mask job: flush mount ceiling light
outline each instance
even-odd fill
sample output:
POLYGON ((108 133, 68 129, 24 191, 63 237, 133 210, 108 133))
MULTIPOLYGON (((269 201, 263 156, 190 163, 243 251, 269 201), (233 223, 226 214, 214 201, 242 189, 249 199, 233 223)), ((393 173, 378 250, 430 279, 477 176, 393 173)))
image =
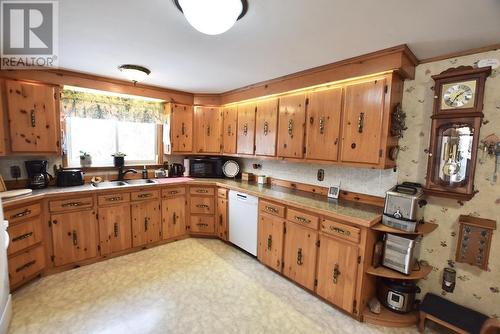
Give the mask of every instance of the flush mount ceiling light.
POLYGON ((127 78, 135 83, 143 81, 151 72, 150 70, 142 66, 129 64, 125 64, 118 67, 118 68, 127 78))
POLYGON ((237 20, 241 19, 246 13, 248 9, 248 5, 247 0, 173 0, 178 9, 183 13, 189 23, 197 30, 205 34, 212 35, 222 34, 231 28, 237 20))

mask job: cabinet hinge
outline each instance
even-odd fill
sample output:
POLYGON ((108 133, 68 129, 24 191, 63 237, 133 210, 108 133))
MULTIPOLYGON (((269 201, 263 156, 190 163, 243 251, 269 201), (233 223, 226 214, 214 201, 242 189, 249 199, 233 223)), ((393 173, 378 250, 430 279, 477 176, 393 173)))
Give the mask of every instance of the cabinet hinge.
POLYGON ((357 261, 358 264, 362 263, 361 262, 361 256, 358 256, 357 261))
POLYGON ((317 286, 318 285, 318 281, 316 278, 314 281, 314 286, 317 286))
POLYGON ((48 224, 48 225, 50 229, 52 225, 52 221, 50 220, 49 219, 48 224))
POLYGON ((101 246, 99 245, 97 245, 97 249, 100 253, 101 249, 101 246))
POLYGON ((316 246, 319 247, 320 247, 320 240, 317 240, 316 242, 316 246))
POLYGON ((309 104, 309 98, 306 98, 305 103, 306 106, 310 105, 309 104))
POLYGON ((254 153, 256 150, 256 145, 254 145, 254 153))
POLYGON ((383 149, 380 149, 379 152, 379 157, 382 157, 383 153, 383 149))
POLYGON ((52 255, 50 257, 52 263, 54 263, 55 259, 55 257, 56 256, 52 255))
POLYGON ((98 221, 99 217, 98 213, 96 213, 96 214, 96 218, 98 221))
POLYGON ((388 85, 385 85, 384 89, 384 93, 387 94, 388 92, 388 85))
POLYGON ((303 149, 303 153, 306 154, 306 148, 304 145, 303 149))
POLYGON ((285 265, 283 260, 281 264, 281 269, 284 269, 284 265, 285 265))
POLYGON ((286 227, 284 227, 284 232, 282 233, 286 234, 286 227))
POLYGON ((356 314, 357 314, 357 302, 355 299, 353 302, 353 313, 356 314))

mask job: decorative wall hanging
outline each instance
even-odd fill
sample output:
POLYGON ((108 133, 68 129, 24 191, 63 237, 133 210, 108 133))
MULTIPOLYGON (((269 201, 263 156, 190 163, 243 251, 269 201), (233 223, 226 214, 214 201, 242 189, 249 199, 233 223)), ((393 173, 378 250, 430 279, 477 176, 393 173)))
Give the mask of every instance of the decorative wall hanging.
POLYGON ((492 220, 469 216, 461 215, 459 218, 459 232, 458 243, 456 253, 456 262, 468 263, 468 264, 479 267, 483 270, 487 270, 487 268, 493 232, 496 228, 496 221, 492 220))
POLYGON ((406 122, 406 113, 403 111, 400 103, 399 103, 395 106, 394 110, 391 115, 391 135, 397 137, 397 138, 401 138, 403 137, 403 133, 406 129, 407 131, 406 122))

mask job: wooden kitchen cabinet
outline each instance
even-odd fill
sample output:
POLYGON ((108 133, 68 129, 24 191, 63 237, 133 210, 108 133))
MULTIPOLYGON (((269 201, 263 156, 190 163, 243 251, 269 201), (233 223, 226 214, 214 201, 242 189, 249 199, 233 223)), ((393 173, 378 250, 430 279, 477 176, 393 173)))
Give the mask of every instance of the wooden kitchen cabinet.
POLYGON ((342 130, 342 136, 341 161, 354 163, 377 164, 379 163, 383 155, 384 148, 382 147, 384 108, 386 84, 386 80, 382 78, 381 79, 349 85, 345 87, 345 95, 344 112, 342 130))
POLYGON ((237 125, 238 127, 237 121, 238 117, 237 116, 237 106, 236 105, 232 106, 223 108, 223 153, 230 154, 236 154, 237 145, 237 125))
POLYGON ((219 238, 226 241, 228 240, 228 199, 220 196, 217 199, 217 215, 216 232, 219 238))
POLYGON ((167 105, 167 108, 170 108, 170 131, 171 149, 172 153, 183 153, 192 152, 193 148, 193 106, 172 103, 167 105))
POLYGON ((278 125, 278 99, 275 98, 257 102, 257 107, 255 131, 255 154, 265 156, 276 156, 277 127, 278 125))
POLYGON ((258 246, 258 256, 259 261, 277 271, 282 272, 283 250, 285 220, 282 218, 261 212, 259 213, 258 246))
POLYGON ((6 95, 10 135, 10 150, 14 153, 59 153, 60 149, 59 128, 60 130, 59 117, 59 87, 57 86, 24 82, 20 81, 6 80, 6 95))
POLYGON ((306 122, 306 152, 305 157, 309 159, 331 161, 336 161, 338 157, 338 149, 340 141, 339 137, 340 133, 342 105, 342 87, 324 90, 314 91, 308 94, 308 100, 306 122))
POLYGON ((93 209, 60 213, 51 215, 50 222, 53 246, 54 266, 60 266, 96 257, 98 248, 96 215, 93 209))
POLYGON ((185 196, 177 196, 175 197, 167 198, 162 200, 162 215, 163 235, 163 239, 167 239, 179 237, 186 235, 186 200, 185 196))
POLYGON ((256 108, 257 108, 255 103, 250 103, 246 104, 242 104, 238 105, 238 121, 237 142, 237 153, 241 154, 254 155, 255 135, 255 126, 256 108))
POLYGON ((317 288, 317 294, 339 307, 350 313, 354 312, 356 288, 358 261, 358 246, 337 240, 337 239, 321 235, 320 242, 318 265, 317 288))
POLYGON ((221 132, 223 123, 222 122, 222 113, 221 108, 213 107, 195 107, 194 118, 195 144, 195 151, 198 153, 220 153, 222 144, 222 134, 221 132))
POLYGON ((161 221, 160 200, 150 200, 134 203, 131 205, 132 229, 132 246, 135 247, 141 246, 159 241, 161 238, 162 228, 161 221))
POLYGON ((45 260, 44 246, 40 245, 39 246, 25 250, 8 259, 9 282, 12 290, 14 289, 40 274, 45 268, 46 261, 45 260))
POLYGON ((315 276, 318 232, 309 228, 287 221, 286 224, 286 228, 284 254, 284 263, 283 274, 309 290, 314 290, 314 286, 315 276))
POLYGON ((131 208, 129 203, 121 204, 102 207, 98 208, 98 214, 99 230, 101 250, 101 255, 106 255, 128 249, 132 247, 131 215, 131 208))
POLYGON ((4 96, 3 91, 2 82, 0 79, 0 134, 0 156, 2 156, 6 154, 7 135, 7 125, 8 123, 5 111, 4 100, 4 96))
POLYGON ((302 158, 304 149, 305 113, 306 101, 305 94, 299 94, 280 97, 279 104, 279 114, 278 137, 277 153, 279 157, 298 158, 302 158))

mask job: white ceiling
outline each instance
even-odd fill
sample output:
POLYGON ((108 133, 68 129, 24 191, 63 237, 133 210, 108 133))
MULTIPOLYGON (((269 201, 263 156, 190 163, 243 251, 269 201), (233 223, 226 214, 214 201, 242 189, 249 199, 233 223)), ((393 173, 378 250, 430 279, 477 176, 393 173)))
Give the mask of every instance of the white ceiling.
POLYGON ((192 28, 170 0, 60 0, 60 67, 73 70, 123 79, 116 67, 124 63, 144 65, 152 70, 152 75, 143 83, 192 92, 218 93, 310 68, 404 43, 408 44, 418 58, 422 59, 462 50, 500 43, 500 0, 289 0, 248 0, 249 11, 229 32, 216 36, 203 35, 192 28))

